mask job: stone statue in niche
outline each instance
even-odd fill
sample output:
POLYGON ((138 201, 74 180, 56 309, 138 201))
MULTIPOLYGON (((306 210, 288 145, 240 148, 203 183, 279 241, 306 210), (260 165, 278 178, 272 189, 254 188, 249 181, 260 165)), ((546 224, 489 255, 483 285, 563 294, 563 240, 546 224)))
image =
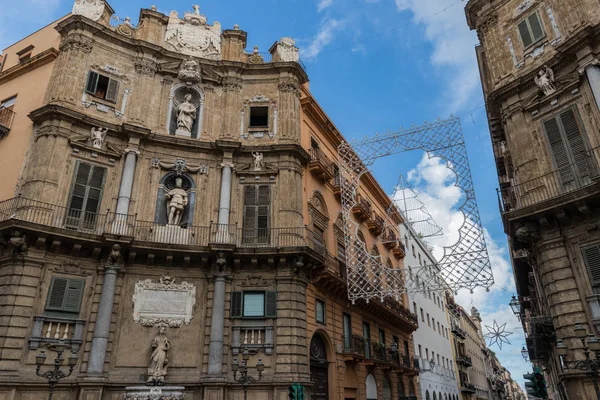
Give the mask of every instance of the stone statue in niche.
POLYGON ((253 152, 252 155, 254 159, 254 170, 257 171, 261 171, 264 167, 264 161, 263 154, 258 152, 253 152))
POLYGON ((554 83, 555 78, 552 70, 548 66, 544 66, 544 69, 540 70, 538 74, 534 79, 538 87, 543 91, 546 96, 550 95, 556 92, 556 87, 554 83))
POLYGON ((98 128, 92 127, 91 130, 91 137, 92 145, 94 148, 101 149, 106 137, 108 130, 107 128, 98 128))
POLYGON ((168 216, 168 225, 179 225, 185 208, 188 204, 188 194, 182 187, 183 180, 179 177, 175 179, 175 187, 166 194, 166 198, 168 202, 167 208, 168 216))
POLYGON ((181 103, 178 107, 177 129, 178 133, 181 132, 187 135, 191 134, 194 122, 197 117, 197 113, 196 106, 191 102, 192 98, 192 94, 187 94, 183 103, 181 103))
POLYGON ((158 327, 158 333, 152 341, 151 346, 153 350, 151 355, 150 362, 148 369, 148 377, 147 382, 157 385, 164 383, 165 376, 167 375, 168 356, 168 352, 170 349, 170 342, 165 333, 166 328, 163 324, 158 327))

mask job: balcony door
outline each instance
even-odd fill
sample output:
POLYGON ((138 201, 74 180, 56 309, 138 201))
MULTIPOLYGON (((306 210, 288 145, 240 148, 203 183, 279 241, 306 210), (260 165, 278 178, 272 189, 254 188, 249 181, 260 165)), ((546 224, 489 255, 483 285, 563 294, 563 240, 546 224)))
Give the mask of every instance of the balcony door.
POLYGON ((313 385, 313 393, 311 398, 314 400, 328 400, 328 366, 326 346, 322 338, 318 333, 312 337, 310 348, 310 374, 313 385))
POLYGON ((100 206, 107 169, 99 166, 77 161, 69 201, 65 222, 66 227, 70 229, 77 229, 92 230, 96 227, 98 211, 100 206))

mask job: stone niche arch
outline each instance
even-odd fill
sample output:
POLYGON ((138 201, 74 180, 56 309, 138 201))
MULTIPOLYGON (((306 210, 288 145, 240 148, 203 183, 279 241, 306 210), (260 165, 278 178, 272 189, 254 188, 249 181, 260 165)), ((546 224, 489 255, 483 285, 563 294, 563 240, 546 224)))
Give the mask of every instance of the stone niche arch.
POLYGON ((195 86, 180 83, 172 87, 170 94, 169 107, 167 117, 166 126, 167 130, 170 135, 180 135, 193 138, 199 138, 202 132, 203 126, 205 98, 204 92, 195 86), (192 130, 189 136, 177 132, 178 108, 188 94, 192 96, 191 102, 196 106, 196 118, 192 127, 192 130))
POLYGON ((175 187, 175 182, 177 178, 182 178, 182 187, 186 192, 188 196, 188 204, 185 208, 178 226, 184 228, 193 225, 196 197, 196 186, 194 181, 189 175, 185 174, 178 175, 176 172, 169 172, 161 178, 158 189, 155 212, 154 223, 161 225, 168 225, 168 202, 166 198, 167 193, 175 187))

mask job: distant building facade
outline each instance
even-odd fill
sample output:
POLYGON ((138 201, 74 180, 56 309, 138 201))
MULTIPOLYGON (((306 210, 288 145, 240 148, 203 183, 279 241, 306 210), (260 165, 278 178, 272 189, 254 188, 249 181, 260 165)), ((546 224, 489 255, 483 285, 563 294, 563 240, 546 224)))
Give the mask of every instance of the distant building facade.
POLYGON ((452 337, 446 302, 446 297, 444 292, 433 290, 427 286, 431 283, 435 288, 444 287, 436 262, 428 246, 414 229, 408 221, 401 226, 401 234, 405 244, 406 250, 404 265, 408 273, 408 287, 413 289, 409 291, 409 300, 413 312, 419 319, 419 327, 413 335, 414 339, 414 352, 419 361, 421 368, 419 383, 421 399, 441 399, 458 400, 460 396, 451 341, 452 337))
POLYGON ((574 326, 582 323, 589 334, 597 335, 600 327, 600 244, 597 213, 600 133, 600 44, 597 33, 600 28, 600 3, 596 0, 558 1, 488 0, 470 0, 465 8, 469 27, 477 32, 480 42, 476 50, 486 104, 500 186, 501 211, 505 230, 508 236, 518 297, 520 318, 527 336, 527 347, 531 361, 545 371, 550 392, 555 399, 596 399, 592 381, 581 372, 567 367, 584 358, 582 343, 575 335, 574 326), (556 348, 558 339, 567 347, 567 359, 561 360, 556 348))
MULTIPOLYGON (((36 357, 42 349, 48 355, 41 371, 51 368, 57 343, 68 346, 64 356, 75 362, 72 375, 59 381, 54 399, 86 399, 147 398, 150 385, 159 385, 165 397, 214 400, 243 398, 243 388, 236 379, 247 365, 249 375, 260 380, 248 388, 248 398, 284 400, 293 381, 305 386, 310 399, 418 399, 412 333, 419 325, 406 297, 349 304, 347 297, 346 263, 336 151, 343 138, 308 89, 308 78, 292 39, 279 39, 268 52, 246 51, 247 33, 238 27, 222 30, 218 22, 210 23, 197 7, 187 13, 164 15, 154 8, 141 10, 138 25, 118 18, 103 0, 76 0, 72 14, 40 32, 53 58, 50 76, 24 109, 14 108, 18 118, 30 118, 31 126, 19 125, 19 144, 0 139, 0 151, 17 152, 25 158, 10 176, 17 190, 0 204, 0 285, 3 289, 0 326, 0 391, 3 399, 46 399, 49 382, 36 375, 36 357)), ((405 249, 396 226, 403 222, 387 196, 370 174, 364 176, 353 216, 360 224, 357 246, 365 246, 392 268, 402 268, 405 249)), ((12 49, 0 74, 0 93, 10 95, 10 73, 27 65, 11 67, 12 49)), ((21 78, 34 77, 36 69, 23 69, 21 78)))

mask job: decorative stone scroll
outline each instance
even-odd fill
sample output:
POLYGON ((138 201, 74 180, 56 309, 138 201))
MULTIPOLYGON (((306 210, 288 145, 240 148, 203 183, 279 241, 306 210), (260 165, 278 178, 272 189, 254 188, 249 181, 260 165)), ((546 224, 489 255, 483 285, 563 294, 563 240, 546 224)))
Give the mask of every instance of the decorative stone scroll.
POLYGON ((168 326, 173 328, 180 327, 184 324, 189 325, 191 321, 196 298, 196 286, 185 281, 180 284, 175 284, 175 278, 168 276, 161 276, 158 283, 150 281, 150 279, 136 283, 133 297, 134 307, 133 318, 135 322, 147 327, 151 327, 157 325, 168 326))
POLYGON ((175 172, 179 177, 185 172, 189 173, 193 173, 208 174, 209 166, 205 164, 195 167, 188 166, 186 161, 182 158, 178 158, 173 164, 169 164, 161 162, 157 157, 153 158, 151 163, 152 167, 156 168, 160 167, 165 170, 171 170, 175 172))
POLYGON ((221 52, 221 26, 219 22, 214 22, 213 26, 207 24, 207 18, 202 14, 200 14, 198 5, 193 5, 194 11, 185 13, 183 19, 179 19, 177 11, 172 11, 170 14, 165 38, 165 42, 175 50, 188 55, 200 57, 220 58, 221 52))
POLYGON ((104 0, 76 0, 73 5, 72 12, 73 15, 81 15, 94 21, 97 21, 101 17, 103 13, 105 8, 105 4, 104 0))

